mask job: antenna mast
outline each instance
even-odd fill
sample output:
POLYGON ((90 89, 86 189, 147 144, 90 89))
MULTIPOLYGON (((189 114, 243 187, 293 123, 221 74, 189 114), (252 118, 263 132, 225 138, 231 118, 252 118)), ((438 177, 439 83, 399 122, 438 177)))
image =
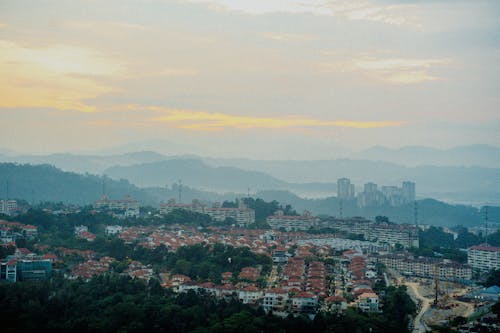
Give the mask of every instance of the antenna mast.
POLYGON ((178 194, 179 204, 182 203, 182 180, 179 180, 179 186, 178 190, 179 192, 178 194))
POLYGON ((485 206, 485 243, 488 244, 488 206, 485 206))
POLYGON ((417 228, 418 228, 418 205, 416 199, 414 202, 414 223, 417 228))
POLYGON ((340 199, 339 204, 339 213, 341 219, 343 216, 343 199, 340 199))

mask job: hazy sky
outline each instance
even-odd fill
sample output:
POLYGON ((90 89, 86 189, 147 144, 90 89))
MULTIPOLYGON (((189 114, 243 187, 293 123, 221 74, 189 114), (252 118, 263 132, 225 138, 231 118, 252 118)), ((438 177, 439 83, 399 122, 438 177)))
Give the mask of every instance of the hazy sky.
POLYGON ((47 152, 97 150, 132 142, 161 139, 193 147, 189 153, 259 157, 331 158, 341 151, 357 150, 376 145, 390 146, 422 145, 442 148, 477 143, 500 145, 500 1, 482 1, 300 0, 149 0, 13 1, 1 0, 0 10, 0 148, 41 153, 47 152))

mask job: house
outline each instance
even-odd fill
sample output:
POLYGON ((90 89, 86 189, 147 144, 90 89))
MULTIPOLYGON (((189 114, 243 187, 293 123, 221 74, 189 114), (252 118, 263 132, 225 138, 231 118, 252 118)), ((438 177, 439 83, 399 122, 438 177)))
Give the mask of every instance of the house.
POLYGON ((255 304, 262 296, 262 291, 255 286, 253 285, 249 285, 243 289, 238 292, 238 297, 240 301, 244 304, 255 304))
POLYGON ((288 296, 288 292, 283 289, 275 288, 266 291, 263 296, 262 306, 265 312, 271 311, 276 312, 284 312, 287 307, 289 298, 288 296))
POLYGON ((22 228, 22 233, 25 237, 29 238, 33 238, 37 236, 38 234, 38 229, 36 226, 30 225, 24 225, 22 228))
POLYGON ((109 236, 110 235, 115 235, 121 233, 123 229, 123 227, 118 225, 109 225, 111 226, 106 226, 105 230, 105 234, 109 236))
POLYGON ((361 294, 358 298, 357 303, 359 309, 364 312, 379 312, 379 300, 378 295, 372 292, 366 292, 361 294))
POLYGON ((318 297, 308 292, 300 292, 295 295, 291 297, 291 309, 292 313, 297 314, 315 314, 318 303, 318 297))
POLYGON ((338 296, 330 296, 325 299, 322 308, 323 311, 328 312, 332 312, 341 313, 347 309, 347 301, 344 297, 338 296))

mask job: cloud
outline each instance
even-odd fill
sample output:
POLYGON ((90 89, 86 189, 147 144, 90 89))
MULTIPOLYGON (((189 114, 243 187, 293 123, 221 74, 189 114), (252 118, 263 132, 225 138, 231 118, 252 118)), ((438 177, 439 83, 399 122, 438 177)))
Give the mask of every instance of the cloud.
POLYGON ((373 55, 367 54, 349 55, 338 52, 324 54, 334 59, 332 61, 320 63, 320 71, 329 72, 341 72, 358 73, 377 80, 393 84, 413 84, 443 79, 436 74, 432 73, 434 69, 449 66, 453 61, 449 58, 409 58, 393 57, 389 52, 374 52, 373 55))
POLYGON ((328 1, 320 0, 299 1, 295 0, 256 0, 252 1, 236 0, 184 0, 188 2, 201 3, 207 4, 211 8, 217 11, 235 11, 253 15, 257 15, 277 13, 308 14, 338 17, 349 20, 361 20, 385 23, 391 25, 421 27, 421 21, 419 16, 416 12, 417 5, 411 4, 382 4, 379 2, 371 0, 332 0, 328 1))
POLYGON ((313 41, 318 39, 319 38, 311 35, 304 34, 286 33, 276 33, 268 32, 263 34, 264 38, 265 38, 278 41, 313 41))
POLYGON ((36 48, 20 45, 10 41, 0 41, 0 73, 0 107, 46 107, 58 109, 68 109, 89 112, 95 111, 94 107, 87 104, 85 100, 110 92, 112 88, 105 84, 99 82, 99 78, 105 78, 118 75, 124 70, 122 66, 111 60, 89 49, 62 45, 57 45, 41 48, 36 48))
POLYGON ((402 126, 406 122, 398 121, 363 121, 341 120, 326 120, 316 119, 306 116, 263 117, 233 115, 222 113, 212 113, 203 111, 183 110, 171 109, 159 107, 146 107, 150 110, 159 112, 160 115, 151 119, 151 121, 165 123, 175 128, 204 131, 219 131, 225 129, 280 129, 295 128, 302 129, 307 128, 330 127, 337 127, 363 129, 402 126))

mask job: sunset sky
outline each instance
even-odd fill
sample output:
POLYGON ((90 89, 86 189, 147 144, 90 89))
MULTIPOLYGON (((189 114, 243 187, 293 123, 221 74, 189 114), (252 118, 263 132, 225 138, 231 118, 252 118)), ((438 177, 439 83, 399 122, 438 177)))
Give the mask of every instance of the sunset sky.
POLYGON ((479 143, 500 146, 500 1, 474 1, 310 0, 119 0, 43 1, 3 0, 0 7, 0 148, 35 153, 96 151, 139 141, 165 140, 193 147, 188 153, 259 158, 333 158, 344 152, 380 145, 391 147, 418 145, 442 148, 479 143))

